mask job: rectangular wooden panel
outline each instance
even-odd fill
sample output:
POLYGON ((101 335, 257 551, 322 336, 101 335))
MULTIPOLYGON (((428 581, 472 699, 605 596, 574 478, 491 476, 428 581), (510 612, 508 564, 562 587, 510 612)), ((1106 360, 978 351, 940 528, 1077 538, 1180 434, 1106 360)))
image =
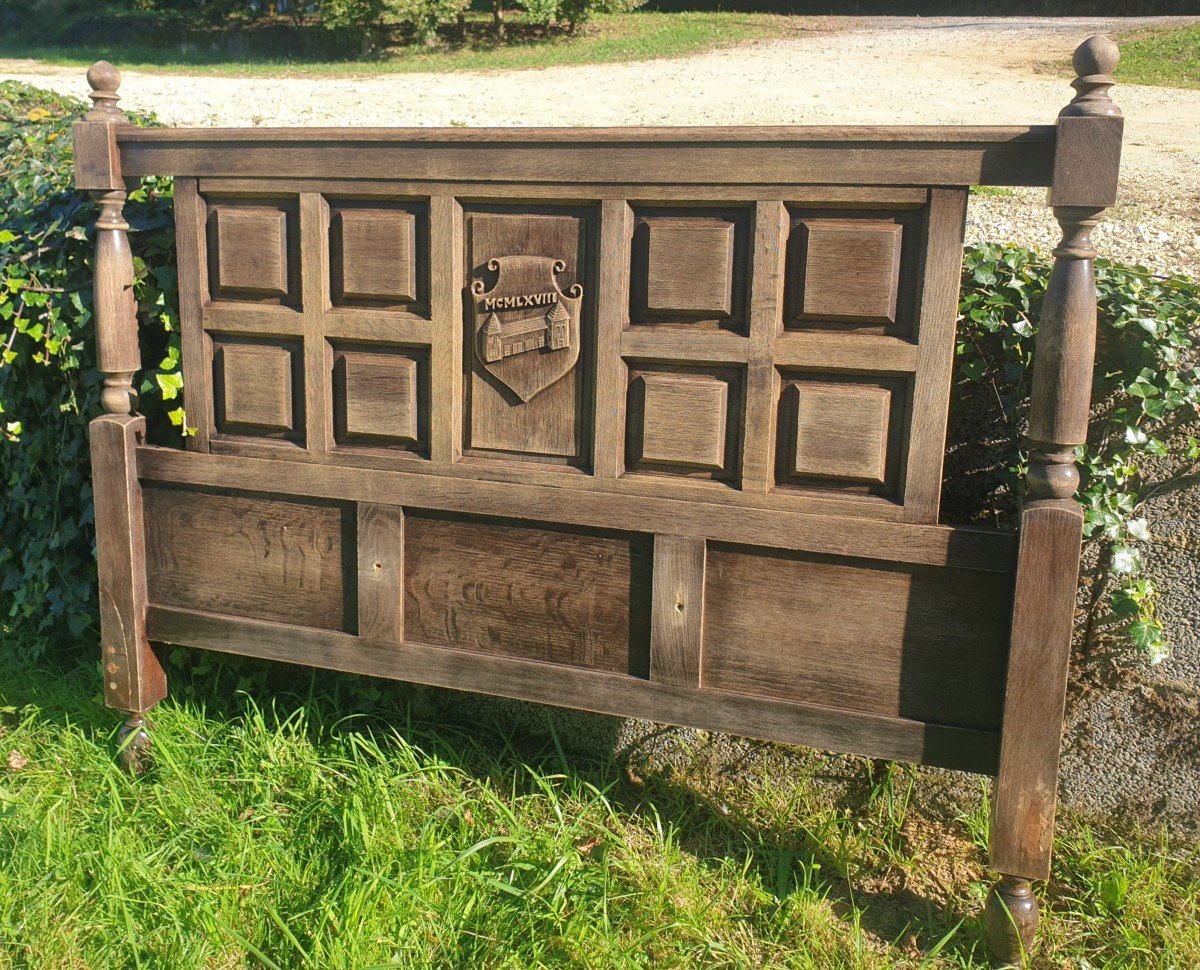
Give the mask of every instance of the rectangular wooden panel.
POLYGON ((365 306, 424 314, 428 307, 428 209, 423 203, 332 199, 330 203, 330 297, 334 306, 365 306))
POLYGON ((791 330, 831 329, 854 334, 882 334, 911 337, 915 331, 916 302, 925 236, 926 211, 907 209, 833 209, 792 207, 792 227, 788 242, 785 305, 785 325, 791 330))
POLYGON ((898 489, 906 446, 905 431, 909 381, 902 379, 813 374, 784 371, 779 410, 777 453, 777 484, 785 489, 832 490, 853 494, 892 495, 898 489))
POLYGON ((424 348, 370 344, 350 344, 334 343, 333 347, 332 390, 334 440, 339 447, 386 449, 393 453, 423 456, 428 453, 429 429, 429 354, 424 348))
POLYGON ((653 367, 631 363, 627 405, 626 466, 636 473, 732 481, 738 474, 743 406, 742 399, 742 370, 730 368, 708 368, 661 365, 653 367))
POLYGON ((207 200, 207 255, 209 296, 214 300, 256 302, 297 306, 300 298, 299 235, 298 201, 294 198, 211 198, 207 200))
POLYGON ((411 508, 405 526, 405 617, 407 636, 420 642, 448 644, 468 650, 644 676, 648 649, 649 599, 651 553, 649 539, 588 530, 414 512, 411 508))
POLYGON ((147 575, 150 602, 165 606, 181 607, 329 629, 354 631, 353 506, 337 502, 149 486, 144 489, 147 575))
POLYGON ((305 441, 305 404, 303 356, 299 342, 248 338, 221 335, 211 338, 213 376, 214 428, 222 436, 253 437, 298 443, 305 441))
POLYGON ((652 681, 697 688, 700 682, 701 656, 703 638, 706 543, 700 538, 659 534, 654 540, 650 668, 652 681))
POLYGON ((747 327, 747 290, 751 210, 744 207, 721 209, 700 207, 644 207, 636 208, 630 254, 631 263, 630 316, 632 324, 682 328, 689 331, 720 328, 745 334, 747 327))
POLYGON ((591 214, 586 210, 563 207, 471 207, 466 210, 466 268, 472 287, 478 289, 464 324, 463 353, 465 407, 464 452, 477 456, 578 465, 590 464, 591 398, 594 367, 594 338, 591 308, 598 295, 592 291, 591 214), (562 297, 586 281, 581 304, 572 303, 567 318, 566 347, 514 345, 498 337, 496 348, 491 348, 482 329, 491 322, 502 332, 523 321, 546 329, 547 308, 563 307, 562 297), (522 308, 516 304, 527 299, 554 301, 522 308), (541 260, 541 278, 527 264, 541 260), (518 292, 506 293, 513 274, 518 292))
POLYGON ((1000 727, 1012 583, 980 572, 932 569, 713 544, 709 548, 706 578, 705 645, 701 684, 705 687, 976 729, 996 730, 1000 727))

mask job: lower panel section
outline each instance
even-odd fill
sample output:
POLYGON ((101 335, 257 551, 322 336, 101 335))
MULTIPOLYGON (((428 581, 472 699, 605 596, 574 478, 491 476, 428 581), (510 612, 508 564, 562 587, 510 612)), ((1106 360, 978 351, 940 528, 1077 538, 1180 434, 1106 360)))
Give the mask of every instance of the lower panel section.
POLYGON ((838 751, 993 774, 998 760, 999 739, 997 733, 926 724, 912 720, 836 710, 816 705, 779 702, 714 691, 672 687, 622 675, 485 655, 417 643, 381 644, 338 632, 307 629, 286 624, 225 617, 187 610, 151 607, 148 614, 148 637, 157 641, 519 699, 615 715, 641 718, 838 751))
POLYGON ((995 731, 1001 724, 1013 579, 977 571, 895 564, 712 543, 708 552, 705 599, 705 650, 700 682, 706 687, 770 697, 811 701, 846 709, 995 731))
POLYGON ((406 638, 471 650, 641 676, 648 672, 651 548, 649 539, 604 531, 412 512, 406 517, 404 605, 406 638))
POLYGON ((148 590, 151 603, 353 632, 356 625, 356 585, 354 558, 354 507, 349 503, 146 485, 143 492, 148 590))

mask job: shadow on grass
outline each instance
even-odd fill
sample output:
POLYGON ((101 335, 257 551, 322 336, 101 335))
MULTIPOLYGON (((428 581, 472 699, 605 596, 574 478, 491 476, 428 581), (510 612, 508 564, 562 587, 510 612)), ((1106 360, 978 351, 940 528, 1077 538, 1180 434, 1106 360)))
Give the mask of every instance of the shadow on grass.
MULTIPOLYGON (((849 779, 842 778, 812 817, 790 801, 782 818, 777 810, 757 811, 753 796, 725 798, 728 789, 704 776, 711 770, 729 777, 755 777, 758 755, 751 743, 715 768, 700 754, 692 771, 646 759, 646 752, 676 745, 685 763, 694 757, 682 732, 667 727, 649 728, 632 742, 623 740, 622 721, 513 701, 487 700, 458 692, 331 673, 244 658, 228 659, 197 651, 172 651, 170 704, 191 706, 210 722, 231 726, 247 722, 252 711, 266 712, 269 723, 284 722, 301 713, 313 746, 365 734, 385 753, 407 743, 479 783, 498 781, 514 796, 535 795, 540 791, 531 773, 562 775, 600 790, 618 813, 655 829, 660 820, 673 830, 680 848, 706 869, 732 863, 774 900, 774 906, 746 918, 768 920, 800 890, 826 901, 840 920, 916 955, 936 949, 969 965, 981 952, 965 885, 948 887, 951 902, 943 903, 910 887, 904 866, 890 867, 881 879, 878 860, 861 862, 847 839, 886 837, 870 830, 877 821, 883 765, 863 759, 849 779)), ((121 714, 103 707, 99 664, 84 662, 61 666, 47 659, 7 677, 0 687, 0 706, 10 712, 36 710, 40 722, 80 731, 95 744, 114 750, 121 714)), ((798 786, 820 783, 818 771, 796 780, 798 786)), ((141 783, 155 784, 153 768, 141 783)))

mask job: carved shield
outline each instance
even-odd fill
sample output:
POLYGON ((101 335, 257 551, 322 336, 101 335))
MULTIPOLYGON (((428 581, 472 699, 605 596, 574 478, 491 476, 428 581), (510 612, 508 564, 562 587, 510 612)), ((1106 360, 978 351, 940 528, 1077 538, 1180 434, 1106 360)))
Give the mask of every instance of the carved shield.
POLYGON ((471 285, 474 307, 474 352, 481 366, 525 402, 566 375, 578 362, 580 351, 580 310, 583 291, 579 283, 574 284, 564 294, 555 277, 565 269, 564 261, 546 257, 510 256, 491 259, 486 267, 499 275, 492 290, 485 290, 485 280, 475 279, 471 285))

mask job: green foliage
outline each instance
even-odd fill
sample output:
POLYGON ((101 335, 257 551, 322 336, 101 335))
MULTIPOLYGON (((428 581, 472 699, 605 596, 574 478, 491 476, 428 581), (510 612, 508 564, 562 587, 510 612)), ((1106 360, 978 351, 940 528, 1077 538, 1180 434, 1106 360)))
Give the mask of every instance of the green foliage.
MULTIPOLYGON (((0 626, 21 631, 23 650, 41 652, 56 639, 77 638, 96 617, 86 421, 98 411, 91 304, 92 227, 96 204, 71 187, 69 122, 85 105, 20 85, 0 84, 0 261, 0 432, 0 626)), ((1091 442, 1080 453, 1089 540, 1097 545, 1106 568, 1092 603, 1150 660, 1162 659, 1166 650, 1153 583, 1142 574, 1141 551, 1151 539, 1143 508, 1146 498, 1200 467, 1200 443, 1178 430, 1195 413, 1200 394, 1190 331, 1200 325, 1200 284, 1182 278, 1156 279, 1141 269, 1098 264, 1101 323, 1100 411, 1091 442)), ((986 245, 966 252, 958 349, 959 372, 964 379, 988 388, 1005 431, 1002 477, 1010 495, 1018 496, 1025 463, 1018 436, 1028 398, 1029 364, 1049 263, 1029 250, 986 245)), ((190 429, 180 401, 181 382, 170 180, 147 179, 125 206, 135 258, 144 370, 140 380, 141 409, 148 417, 151 441, 177 444, 190 429)))
MULTIPOLYGON (((0 628, 14 627, 36 635, 24 642, 40 652, 54 638, 80 635, 96 617, 91 504, 86 423, 98 410, 91 286, 92 228, 98 210, 93 200, 72 188, 70 122, 85 108, 82 103, 14 83, 2 83, 0 89, 0 431, 0 628)), ((149 179, 131 197, 125 213, 133 231, 144 363, 142 399, 157 440, 166 440, 170 423, 185 424, 178 400, 179 375, 174 252, 171 236, 171 182, 149 179)))
POLYGON ((410 28, 423 43, 431 45, 437 42, 437 29, 440 25, 452 22, 465 10, 470 0, 388 0, 389 11, 401 24, 410 28))
POLYGON ((365 33, 374 32, 380 27, 387 5, 387 0, 321 0, 321 24, 331 30, 347 29, 365 33))
MULTIPOLYGON (((1154 664, 1170 653, 1156 611, 1157 594, 1153 583, 1143 576, 1142 549, 1152 540, 1143 508, 1147 499, 1200 470, 1200 442, 1188 433, 1200 411, 1200 376, 1192 335, 1200 325, 1200 283, 1180 276, 1158 279, 1143 269, 1098 260, 1099 354, 1094 397, 1099 402, 1086 445, 1076 453, 1082 476, 1079 499, 1086 509, 1085 534, 1097 546, 1102 568, 1092 592, 1089 632, 1106 617, 1118 626, 1136 649, 1154 664)), ((1037 319, 1051 264, 1039 254, 1013 246, 985 245, 966 253, 960 313, 958 364, 960 376, 988 387, 1009 436, 1009 451, 1005 463, 1012 496, 1019 494, 1026 461, 1018 433, 1027 406, 1037 319)))
POLYGON ((629 13, 643 6, 647 0, 559 0, 557 15, 558 19, 565 21, 572 32, 580 25, 590 21, 595 14, 612 14, 629 13))

